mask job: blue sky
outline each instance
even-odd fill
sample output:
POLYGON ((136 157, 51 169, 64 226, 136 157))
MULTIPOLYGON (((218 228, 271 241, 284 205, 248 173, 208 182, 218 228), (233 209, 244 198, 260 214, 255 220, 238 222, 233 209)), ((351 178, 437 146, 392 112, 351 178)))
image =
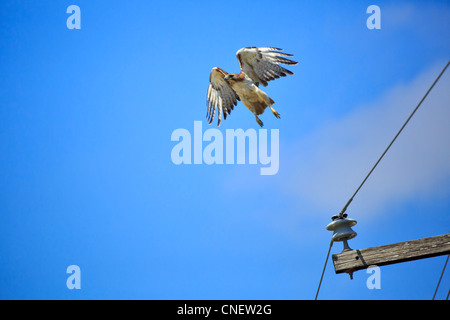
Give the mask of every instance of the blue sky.
MULTIPOLYGON (((320 1, 229 1, 225 2, 137 1, 4 1, 0 2, 0 280, 0 299, 314 299, 331 236, 325 227, 343 206, 449 59, 450 5, 449 1, 320 1), (239 70, 235 52, 245 46, 276 46, 294 54, 299 64, 291 68, 295 75, 272 82, 264 90, 275 100, 282 119, 277 119, 268 112, 261 116, 267 129, 280 129, 280 167, 277 176, 260 176, 260 165, 176 165, 171 162, 172 132, 180 127, 193 131, 194 120, 203 121, 203 130, 207 130, 205 98, 211 68, 217 66, 231 73, 239 70), (67 7, 73 3, 81 8, 81 30, 70 30, 66 28, 67 7), (81 270, 81 290, 70 290, 66 286, 66 267, 77 264, 81 270), (368 30, 366 8, 373 3, 381 8, 381 30, 368 30)), ((448 126, 450 74, 448 70, 349 208, 349 217, 357 220, 357 237, 349 242, 351 247, 357 249, 448 233, 450 224, 450 130, 448 126)), ((368 290, 365 271, 355 272, 353 281, 346 275, 336 275, 329 261, 319 299, 431 299, 446 257, 438 257, 381 268, 381 290, 368 290)), ((241 102, 219 129, 257 128, 257 123, 241 102)), ((445 274, 436 298, 444 298, 450 286, 450 273, 445 274)), ((341 251, 340 242, 333 247, 332 254, 341 251)))

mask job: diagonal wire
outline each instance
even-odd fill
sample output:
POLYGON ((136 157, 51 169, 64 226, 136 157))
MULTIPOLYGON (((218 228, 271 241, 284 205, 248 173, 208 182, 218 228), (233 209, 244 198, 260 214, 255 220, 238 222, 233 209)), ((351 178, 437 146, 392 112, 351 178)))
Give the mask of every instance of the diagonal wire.
POLYGON ((449 61, 424 96, 406 121, 386 149, 378 160, 368 174, 344 207, 339 214, 339 217, 342 218, 348 206, 349 206, 353 199, 366 181, 377 166, 397 138, 403 130, 407 124, 421 105, 440 78, 450 64, 450 61, 449 61))
MULTIPOLYGON (((450 255, 447 255, 447 258, 442 271, 438 282, 437 285, 436 289, 433 296, 432 300, 434 300, 439 287, 441 281, 447 265, 450 255)), ((447 300, 448 298, 448 294, 446 299, 447 300)), ((449 292, 450 294, 450 289, 449 292)))
POLYGON ((315 299, 316 301, 317 299, 321 285, 324 274, 327 264, 330 252, 332 247, 333 241, 331 239, 329 249, 327 255, 325 262, 325 263, 320 280, 316 294, 315 299))

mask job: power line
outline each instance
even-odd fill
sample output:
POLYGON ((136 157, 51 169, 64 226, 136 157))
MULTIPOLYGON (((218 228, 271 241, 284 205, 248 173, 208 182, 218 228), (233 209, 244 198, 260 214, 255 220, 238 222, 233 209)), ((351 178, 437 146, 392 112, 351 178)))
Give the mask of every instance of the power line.
POLYGON ((374 170, 379 163, 390 148, 394 142, 403 130, 407 124, 421 105, 430 92, 441 77, 449 65, 450 61, 449 61, 431 86, 426 93, 409 117, 395 136, 391 142, 386 149, 372 168, 368 174, 348 201, 344 207, 339 214, 339 217, 342 218, 344 213, 345 213, 347 208, 350 204, 363 185, 374 170))
MULTIPOLYGON (((343 208, 338 215, 340 219, 344 218, 344 215, 348 207, 353 200, 353 199, 367 180, 379 163, 401 133, 428 95, 439 80, 450 64, 450 61, 449 61, 423 97, 410 115, 388 146, 380 157, 367 175, 351 197, 343 208)), ((317 300, 326 267, 331 249, 332 248, 333 240, 331 240, 329 248, 322 273, 319 283, 315 298, 317 300)), ((448 256, 444 267, 444 271, 448 260, 448 256)), ((446 297, 448 298, 450 294, 450 290, 446 297)), ((435 296, 437 291, 437 287, 436 289, 435 296)), ((441 278, 438 284, 439 285, 441 278)), ((442 272, 441 277, 442 277, 442 272)))
POLYGON ((316 301, 317 299, 321 285, 324 274, 327 264, 327 263, 332 246, 333 242, 331 239, 329 249, 327 254, 327 258, 326 258, 324 267, 322 273, 319 283, 315 298, 316 301))
MULTIPOLYGON (((433 296, 432 300, 434 300, 439 287, 441 281, 447 265, 450 255, 447 255, 447 258, 442 271, 438 282, 437 285, 436 289, 433 296)), ((448 298, 448 294, 446 299, 447 300, 448 298)), ((450 294, 450 289, 449 292, 450 294)))

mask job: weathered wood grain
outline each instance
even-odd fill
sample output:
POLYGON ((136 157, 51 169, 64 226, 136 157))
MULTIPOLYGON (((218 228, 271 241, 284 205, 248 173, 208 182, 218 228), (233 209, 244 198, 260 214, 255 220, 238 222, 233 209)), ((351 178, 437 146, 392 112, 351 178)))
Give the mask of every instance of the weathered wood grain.
POLYGON ((355 271, 368 268, 370 266, 380 266, 427 258, 441 255, 450 254, 450 233, 442 235, 414 240, 397 243, 375 247, 357 250, 350 250, 331 255, 334 264, 335 272, 340 273, 346 272, 351 273, 355 271))

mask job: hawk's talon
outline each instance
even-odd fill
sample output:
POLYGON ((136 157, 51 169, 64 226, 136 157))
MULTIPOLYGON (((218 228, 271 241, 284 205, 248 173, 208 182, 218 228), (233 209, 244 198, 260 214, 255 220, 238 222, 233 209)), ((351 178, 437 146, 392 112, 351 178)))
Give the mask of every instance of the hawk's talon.
POLYGON ((259 127, 263 127, 263 123, 257 116, 256 119, 257 123, 261 126, 259 127))

